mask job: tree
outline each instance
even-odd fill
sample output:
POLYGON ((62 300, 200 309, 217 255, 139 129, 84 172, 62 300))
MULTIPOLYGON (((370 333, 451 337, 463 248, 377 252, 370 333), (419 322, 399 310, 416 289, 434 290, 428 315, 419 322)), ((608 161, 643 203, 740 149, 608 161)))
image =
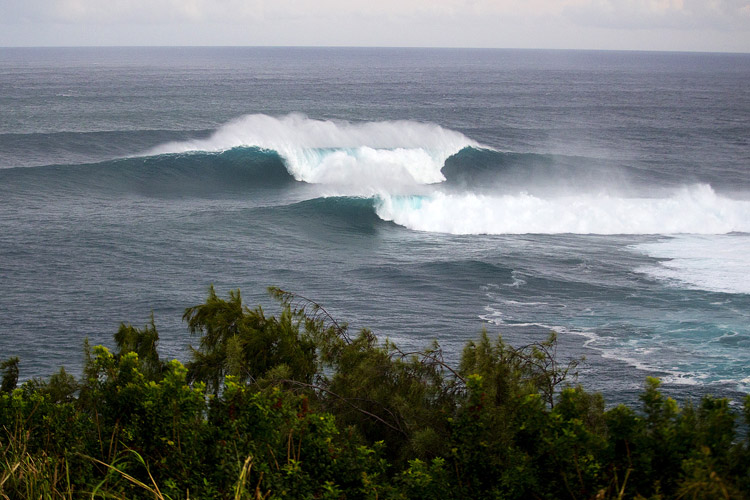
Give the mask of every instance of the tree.
POLYGON ((148 379, 153 380, 159 380, 164 369, 164 364, 160 361, 157 349, 159 339, 159 335, 155 325, 153 313, 152 312, 149 324, 145 325, 143 329, 138 329, 129 324, 121 323, 118 331, 114 336, 117 347, 117 351, 116 355, 118 359, 122 356, 128 353, 133 352, 137 354, 141 366, 141 370, 148 379))
POLYGON ((0 392, 4 392, 8 393, 13 391, 17 385, 19 374, 19 370, 18 366, 20 361, 18 357, 11 357, 0 364, 0 371, 2 371, 2 382, 0 385, 0 392))
POLYGON ((191 347, 193 360, 188 365, 190 379, 205 382, 210 390, 217 394, 226 375, 232 375, 242 382, 254 382, 274 368, 284 366, 290 379, 310 383, 317 370, 315 344, 311 334, 307 330, 300 332, 303 316, 285 305, 279 317, 266 317, 261 307, 250 309, 242 305, 240 290, 230 291, 228 300, 218 298, 212 285, 206 303, 187 308, 183 316, 191 333, 201 335, 198 349, 191 347))

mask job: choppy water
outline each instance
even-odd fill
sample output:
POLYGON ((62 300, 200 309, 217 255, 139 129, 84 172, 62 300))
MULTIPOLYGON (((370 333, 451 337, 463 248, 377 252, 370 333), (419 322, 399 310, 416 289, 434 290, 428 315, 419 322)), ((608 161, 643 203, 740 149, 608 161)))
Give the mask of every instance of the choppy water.
POLYGON ((410 49, 111 49, 0 49, 0 271, 1 356, 20 355, 22 376, 48 375, 59 366, 80 367, 82 339, 108 344, 120 321, 144 324, 153 309, 166 356, 184 358, 189 336, 180 319, 183 308, 200 302, 211 282, 221 291, 241 287, 247 303, 271 306, 263 290, 273 284, 315 299, 339 318, 416 348, 438 338, 450 359, 456 360, 464 343, 484 327, 517 345, 543 339, 551 328, 560 332, 560 357, 587 356, 582 382, 616 401, 633 401, 646 375, 662 376, 671 392, 682 397, 706 392, 734 396, 750 387, 750 55, 410 49))

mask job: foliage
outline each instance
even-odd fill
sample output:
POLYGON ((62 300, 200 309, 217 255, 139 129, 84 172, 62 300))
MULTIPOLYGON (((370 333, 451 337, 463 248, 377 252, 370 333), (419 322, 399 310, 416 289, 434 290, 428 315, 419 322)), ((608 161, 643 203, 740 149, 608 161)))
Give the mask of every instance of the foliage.
POLYGON ((447 364, 437 343, 420 352, 404 352, 391 341, 380 342, 368 329, 353 335, 316 302, 278 289, 269 292, 282 303, 279 315, 268 317, 261 308, 247 309, 236 290, 223 300, 210 288, 206 302, 187 309, 184 316, 190 332, 201 337, 188 363, 162 361, 158 353, 158 334, 153 317, 142 330, 123 323, 115 335, 115 350, 84 344, 84 372, 79 381, 62 369, 47 380, 31 379, 18 386, 18 357, 5 360, 0 398, 0 498, 255 499, 330 499, 639 498, 746 498, 750 487, 750 395, 739 414, 727 400, 708 397, 681 405, 661 393, 657 379, 647 379, 639 408, 605 406, 603 398, 571 383, 578 361, 561 362, 555 353, 556 337, 523 347, 508 346, 500 337, 491 340, 486 332, 467 344, 457 368, 447 364))
POLYGON ((289 306, 284 307, 279 317, 266 318, 263 310, 259 307, 253 310, 243 306, 239 290, 230 292, 229 300, 220 299, 211 286, 206 303, 188 308, 183 317, 191 334, 201 334, 199 349, 192 349, 193 359, 188 365, 191 380, 202 380, 215 394, 219 392, 223 378, 227 375, 231 375, 244 382, 252 382, 266 374, 269 370, 286 364, 292 379, 310 383, 316 370, 315 345, 312 339, 300 332, 300 316, 293 313, 289 306))
POLYGON ((0 392, 9 393, 16 387, 19 375, 19 370, 18 366, 20 361, 18 357, 12 357, 0 363, 0 369, 2 372, 2 381, 0 385, 0 392))
POLYGON ((152 313, 150 323, 140 330, 129 324, 122 323, 117 333, 115 333, 114 338, 117 348, 116 356, 120 357, 132 352, 138 355, 141 370, 148 379, 155 380, 159 379, 164 369, 164 365, 160 360, 157 350, 159 338, 152 313))

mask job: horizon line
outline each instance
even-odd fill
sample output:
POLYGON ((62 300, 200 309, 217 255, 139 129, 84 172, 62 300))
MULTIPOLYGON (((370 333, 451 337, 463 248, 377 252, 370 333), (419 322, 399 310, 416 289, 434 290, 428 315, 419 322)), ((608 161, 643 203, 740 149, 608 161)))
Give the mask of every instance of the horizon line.
POLYGON ((574 52, 649 53, 698 54, 750 55, 750 52, 740 51, 686 50, 654 49, 621 49, 599 48, 519 47, 454 46, 421 46, 417 45, 409 46, 363 45, 0 45, 0 49, 94 49, 98 48, 107 49, 116 49, 160 48, 167 49, 192 48, 230 48, 263 49, 282 48, 305 49, 385 49, 402 50, 406 49, 421 50, 491 50, 545 51, 574 52))

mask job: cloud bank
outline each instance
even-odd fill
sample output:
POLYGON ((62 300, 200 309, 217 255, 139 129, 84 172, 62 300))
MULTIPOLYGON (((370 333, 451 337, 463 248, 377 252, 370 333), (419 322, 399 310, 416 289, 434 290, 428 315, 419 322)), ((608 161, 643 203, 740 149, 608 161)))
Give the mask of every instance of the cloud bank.
POLYGON ((554 48, 577 48, 736 51, 750 52, 750 0, 381 0, 377 2, 353 0, 100 0, 3 0, 0 5, 0 45, 303 45, 464 46, 554 48))

